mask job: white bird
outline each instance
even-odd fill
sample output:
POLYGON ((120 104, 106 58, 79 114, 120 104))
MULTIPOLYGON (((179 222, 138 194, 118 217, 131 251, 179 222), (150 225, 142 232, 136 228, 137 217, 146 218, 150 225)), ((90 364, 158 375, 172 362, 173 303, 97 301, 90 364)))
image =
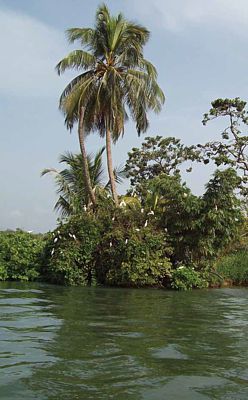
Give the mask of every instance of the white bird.
POLYGON ((134 229, 138 232, 141 230, 138 228, 134 229))
POLYGON ((144 213, 144 208, 141 208, 141 213, 144 213))
POLYGON ((53 256, 55 249, 53 248, 51 252, 51 256, 53 256))
POLYGON ((76 240, 76 236, 73 234, 72 236, 74 240, 76 240))
POLYGON ((154 215, 154 211, 152 210, 146 215, 154 215))
POLYGON ((58 241, 58 237, 57 236, 54 240, 54 244, 55 243, 58 241))
POLYGON ((145 227, 147 227, 148 223, 148 220, 146 220, 144 226, 145 227))
POLYGON ((69 237, 73 237, 73 236, 69 231, 69 237))
POLYGON ((126 203, 123 199, 120 203, 120 207, 125 207, 126 205, 126 203))
POLYGON ((128 243, 128 239, 126 239, 125 242, 126 245, 128 243))
POLYGON ((84 204, 83 209, 86 213, 87 209, 86 204, 85 206, 84 204))
POLYGON ((112 221, 116 220, 115 219, 115 217, 112 217, 112 221))
POLYGON ((112 247, 112 242, 110 242, 109 246, 112 247))

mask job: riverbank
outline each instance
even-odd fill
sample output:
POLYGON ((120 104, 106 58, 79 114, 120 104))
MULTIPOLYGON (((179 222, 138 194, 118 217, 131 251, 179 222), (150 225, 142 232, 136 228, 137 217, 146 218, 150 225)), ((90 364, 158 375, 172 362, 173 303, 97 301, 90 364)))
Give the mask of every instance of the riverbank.
POLYGON ((87 232, 84 237, 80 237, 78 231, 72 236, 70 226, 65 225, 54 233, 50 233, 43 235, 36 235, 21 231, 9 232, 0 232, 0 281, 39 281, 69 286, 136 287, 140 288, 145 287, 164 288, 178 290, 188 290, 196 288, 244 286, 248 285, 248 252, 245 246, 239 250, 218 259, 212 267, 203 269, 193 266, 180 264, 174 267, 168 256, 163 256, 166 247, 159 237, 155 237, 147 230, 141 235, 134 230, 134 234, 127 243, 126 236, 119 235, 115 240, 108 238, 104 241, 95 232, 93 224, 86 227, 87 232), (84 242, 88 243, 86 248, 84 242), (102 248, 98 247, 100 242, 102 248))

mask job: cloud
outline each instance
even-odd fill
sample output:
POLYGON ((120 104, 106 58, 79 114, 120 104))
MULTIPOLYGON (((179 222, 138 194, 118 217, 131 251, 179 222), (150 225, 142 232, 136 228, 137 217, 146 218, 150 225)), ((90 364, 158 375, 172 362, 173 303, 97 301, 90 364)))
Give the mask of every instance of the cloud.
POLYGON ((248 18, 248 4, 247 0, 190 0, 174 0, 173 2, 168 0, 154 0, 151 2, 141 0, 137 0, 134 4, 139 12, 147 21, 151 25, 164 28, 173 32, 181 32, 190 26, 212 26, 223 28, 227 30, 242 34, 247 32, 248 18))
POLYGON ((0 83, 0 94, 17 95, 24 97, 49 96, 62 87, 61 82, 55 75, 54 67, 58 61, 65 53, 65 39, 63 33, 56 30, 35 19, 24 14, 16 13, 7 9, 0 9, 0 24, 1 28, 0 43, 1 53, 0 74, 1 78, 0 83))

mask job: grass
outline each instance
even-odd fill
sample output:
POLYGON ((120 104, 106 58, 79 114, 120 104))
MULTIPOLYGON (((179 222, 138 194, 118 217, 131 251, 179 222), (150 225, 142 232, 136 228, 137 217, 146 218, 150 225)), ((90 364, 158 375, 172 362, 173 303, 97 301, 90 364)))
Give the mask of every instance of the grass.
POLYGON ((235 285, 248 285, 248 250, 240 250, 235 253, 223 257, 216 263, 215 268, 216 272, 223 277, 227 281, 231 281, 235 285))

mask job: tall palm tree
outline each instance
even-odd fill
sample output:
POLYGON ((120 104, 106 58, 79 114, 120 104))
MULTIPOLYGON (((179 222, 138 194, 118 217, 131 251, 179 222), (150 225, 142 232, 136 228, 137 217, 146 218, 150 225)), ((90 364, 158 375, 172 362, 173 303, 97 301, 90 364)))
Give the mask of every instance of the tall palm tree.
MULTIPOLYGON (((60 155, 59 160, 60 163, 66 164, 66 168, 60 171, 54 168, 47 168, 42 171, 41 176, 48 174, 54 175, 59 197, 54 207, 54 209, 60 213, 63 218, 71 215, 76 214, 84 209, 86 210, 90 209, 91 201, 86 187, 82 169, 82 154, 74 154, 70 152, 66 152, 65 154, 60 155)), ((87 155, 87 162, 92 188, 95 194, 104 195, 109 194, 110 182, 104 182, 104 171, 102 157, 105 150, 104 146, 95 156, 87 155)), ((123 178, 125 177, 125 171, 120 167, 114 170, 116 183, 121 183, 123 178)))
MULTIPOLYGON (((129 21, 121 14, 112 17, 106 5, 102 5, 97 10, 94 28, 72 28, 67 31, 69 43, 79 42, 83 49, 73 51, 58 63, 57 68, 58 74, 62 74, 65 70, 73 68, 82 72, 71 81, 62 93, 60 100, 60 108, 64 112, 66 124, 70 129, 77 120, 82 127, 79 131, 81 139, 81 151, 84 144, 84 130, 86 134, 96 130, 106 138, 106 146, 108 170, 114 202, 118 205, 118 199, 113 170, 111 142, 116 142, 120 136, 124 134, 124 123, 128 119, 127 108, 132 118, 136 123, 136 128, 139 134, 146 131, 148 127, 147 110, 159 112, 164 101, 164 95, 157 83, 157 73, 155 67, 143 57, 143 48, 149 38, 149 32, 145 27, 129 21)), ((86 162, 83 169, 87 168, 86 162)), ((84 176, 88 175, 85 170, 84 176)))

